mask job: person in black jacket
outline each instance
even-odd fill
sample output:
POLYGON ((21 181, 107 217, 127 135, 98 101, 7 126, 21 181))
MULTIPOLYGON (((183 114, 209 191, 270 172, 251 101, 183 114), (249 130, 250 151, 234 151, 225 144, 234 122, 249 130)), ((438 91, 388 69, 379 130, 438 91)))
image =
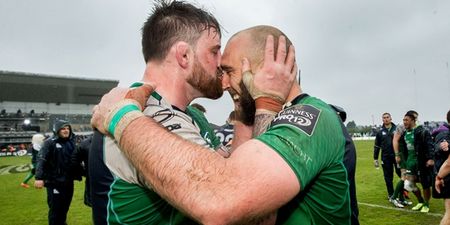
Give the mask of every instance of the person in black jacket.
POLYGON ((49 207, 48 218, 49 225, 61 225, 65 224, 67 213, 69 209, 73 194, 74 186, 73 181, 74 179, 71 172, 71 157, 75 149, 74 135, 70 125, 67 121, 59 120, 54 124, 53 128, 54 136, 46 140, 38 156, 35 179, 35 187, 38 188, 46 187, 47 191, 47 202, 49 207))
POLYGON ((400 169, 397 165, 395 158, 392 140, 396 129, 396 124, 392 123, 392 119, 390 114, 386 112, 382 114, 383 124, 380 131, 376 135, 374 146, 374 164, 376 168, 379 168, 379 161, 378 161, 380 150, 381 148, 381 156, 383 173, 389 200, 394 203, 393 195, 394 191, 393 182, 393 178, 394 170, 398 177, 401 177, 401 173, 400 169))
POLYGON ((114 178, 110 171, 104 162, 104 156, 103 151, 105 136, 96 130, 95 130, 92 138, 91 147, 88 158, 88 173, 89 179, 93 182, 90 182, 91 205, 92 209, 92 214, 93 224, 98 225, 107 225, 107 218, 108 212, 107 208, 108 202, 108 194, 110 190, 110 186, 114 180, 114 178))
POLYGON ((88 173, 88 161, 89 151, 91 146, 92 140, 92 136, 88 136, 88 137, 81 141, 77 146, 72 156, 72 172, 75 178, 81 178, 81 175, 82 176, 86 177, 85 184, 84 200, 84 204, 90 207, 92 206, 91 200, 90 185, 90 181, 88 173))

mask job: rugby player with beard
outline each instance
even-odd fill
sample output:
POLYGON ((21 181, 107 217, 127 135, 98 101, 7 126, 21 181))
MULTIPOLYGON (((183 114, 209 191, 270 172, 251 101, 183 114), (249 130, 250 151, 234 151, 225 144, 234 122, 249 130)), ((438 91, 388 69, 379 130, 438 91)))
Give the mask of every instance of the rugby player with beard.
MULTIPOLYGON (((211 142, 214 133, 210 132, 211 137, 203 137, 199 133, 210 125, 199 121, 207 121, 203 114, 195 113, 195 109, 188 107, 189 103, 196 98, 203 97, 214 99, 221 97, 223 92, 221 80, 222 72, 219 67, 221 55, 220 48, 221 35, 220 26, 214 17, 209 13, 190 4, 176 1, 169 3, 162 1, 156 7, 142 28, 142 46, 146 67, 142 81, 133 85, 135 88, 143 83, 154 83, 155 90, 143 106, 145 115, 154 119, 168 130, 193 143, 199 144, 211 151, 217 151, 225 157, 229 156, 229 150, 221 145, 216 145, 211 142)), ((185 216, 173 207, 152 190, 152 185, 146 182, 142 176, 127 159, 114 139, 95 133, 90 159, 90 171, 92 183, 93 214, 94 224, 196 224, 190 218, 185 216)))

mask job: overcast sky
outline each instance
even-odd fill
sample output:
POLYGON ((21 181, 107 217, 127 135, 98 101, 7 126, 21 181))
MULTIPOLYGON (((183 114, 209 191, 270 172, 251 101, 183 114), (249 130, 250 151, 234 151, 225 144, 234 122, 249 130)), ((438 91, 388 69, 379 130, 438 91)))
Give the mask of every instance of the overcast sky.
MULTIPOLYGON (((247 0, 205 0, 193 2, 207 9, 215 15, 225 30, 222 41, 223 47, 232 34, 247 27, 264 24, 276 26, 286 33, 295 45, 302 79, 303 91, 342 107, 348 112, 348 121, 353 120, 358 124, 380 124, 382 112, 391 112, 396 123, 400 122, 405 112, 410 109, 418 111, 420 120, 442 121, 450 107, 450 1, 440 0, 415 1, 407 0, 387 0, 367 1, 349 0, 333 1, 275 0, 267 1, 247 0)), ((150 12, 153 2, 148 0, 57 0, 0 0, 0 70, 16 71, 91 78, 120 80, 120 86, 126 86, 142 77, 145 65, 141 55, 140 40, 140 28, 150 12)), ((208 119, 217 124, 223 124, 232 106, 230 99, 226 93, 219 101, 195 100, 206 106, 208 119)))

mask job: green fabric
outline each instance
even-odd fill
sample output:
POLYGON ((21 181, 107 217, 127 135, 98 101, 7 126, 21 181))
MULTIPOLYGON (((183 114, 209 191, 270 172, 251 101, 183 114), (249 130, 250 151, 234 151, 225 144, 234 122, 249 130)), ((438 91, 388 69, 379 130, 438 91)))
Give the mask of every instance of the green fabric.
POLYGON ((186 113, 193 119, 200 129, 200 133, 204 140, 214 149, 216 149, 221 143, 219 139, 218 139, 206 118, 202 112, 196 108, 189 105, 186 109, 186 113))
POLYGON ((30 172, 30 174, 29 172, 25 178, 22 183, 27 184, 30 179, 34 176, 34 174, 30 172))
POLYGON ((403 192, 402 194, 404 187, 404 182, 403 180, 399 180, 395 188, 392 198, 394 199, 399 198, 400 200, 404 199, 403 196, 403 192))
POLYGON ((133 83, 131 86, 130 84, 130 88, 134 88, 142 86, 144 84, 141 82, 137 82, 133 83))
POLYGON ((196 224, 196 223, 184 216, 154 192, 148 189, 132 184, 130 184, 120 179, 116 179, 111 186, 111 190, 109 194, 108 219, 109 224, 124 224, 145 225, 149 224, 170 225, 174 225, 178 224, 182 225, 187 224, 196 224))
POLYGON ((284 112, 291 110, 293 114, 284 114, 286 123, 273 123, 280 120, 283 114, 279 114, 272 123, 267 132, 256 138, 278 153, 290 166, 296 174, 301 186, 301 192, 290 202, 278 211, 277 224, 293 225, 304 224, 350 224, 351 208, 350 210, 349 187, 347 179, 347 173, 343 163, 345 148, 345 141, 340 122, 334 110, 321 100, 308 96, 292 107, 285 109, 284 112), (313 118, 317 118, 316 123, 313 118))
POLYGON ((34 177, 35 174, 32 172, 35 167, 36 169, 36 163, 32 163, 32 165, 31 169, 32 169, 27 175, 23 181, 22 183, 23 183, 27 184, 29 180, 33 177, 34 177))
POLYGON ((406 149, 408 153, 408 156, 406 162, 406 168, 411 175, 412 175, 416 174, 417 170, 417 157, 414 146, 414 129, 405 132, 405 136, 404 137, 406 145, 406 149))

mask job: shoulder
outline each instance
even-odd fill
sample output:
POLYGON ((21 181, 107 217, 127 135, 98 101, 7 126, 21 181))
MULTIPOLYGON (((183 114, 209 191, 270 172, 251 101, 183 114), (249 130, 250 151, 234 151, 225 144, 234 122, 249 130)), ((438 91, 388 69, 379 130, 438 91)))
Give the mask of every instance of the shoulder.
POLYGON ((414 133, 420 134, 424 134, 429 133, 422 125, 417 126, 414 130, 414 133))
POLYGON ((147 105, 144 111, 144 114, 152 118, 170 131, 186 139, 201 145, 207 146, 205 141, 200 134, 200 130, 194 123, 193 119, 187 114, 179 110, 175 109, 169 104, 162 99, 156 102, 154 101, 147 105))
POLYGON ((57 140, 57 138, 55 137, 51 137, 44 141, 43 146, 44 148, 44 146, 49 147, 55 144, 57 140))
POLYGON ((406 130, 403 124, 398 124, 400 125, 396 126, 395 132, 399 135, 402 135, 405 131, 406 130))
POLYGON ((319 99, 311 97, 307 97, 304 101, 287 107, 277 114, 271 124, 269 128, 274 128, 278 126, 288 126, 295 129, 300 131, 305 134, 309 136, 313 135, 317 129, 325 128, 324 124, 328 128, 341 129, 337 114, 335 112, 329 105, 319 99))

